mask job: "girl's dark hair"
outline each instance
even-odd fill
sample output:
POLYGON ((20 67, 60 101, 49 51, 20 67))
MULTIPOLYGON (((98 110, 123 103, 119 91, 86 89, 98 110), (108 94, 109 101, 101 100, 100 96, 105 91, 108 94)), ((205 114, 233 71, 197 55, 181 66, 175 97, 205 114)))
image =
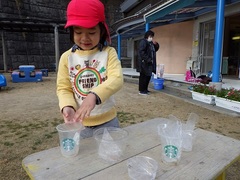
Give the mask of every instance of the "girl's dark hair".
POLYGON ((101 32, 100 38, 100 42, 99 43, 103 46, 107 45, 106 44, 106 42, 108 35, 107 30, 102 22, 99 23, 100 29, 100 34, 101 32))
POLYGON ((146 32, 145 33, 144 37, 146 40, 149 36, 154 37, 154 32, 150 30, 146 32))
MULTIPOLYGON (((107 31, 103 23, 102 22, 98 22, 100 23, 98 24, 100 28, 100 36, 99 47, 101 51, 103 47, 104 46, 106 45, 106 40, 108 36, 107 31)), ((69 27, 70 39, 73 44, 74 42, 74 35, 73 26, 71 26, 69 27)))

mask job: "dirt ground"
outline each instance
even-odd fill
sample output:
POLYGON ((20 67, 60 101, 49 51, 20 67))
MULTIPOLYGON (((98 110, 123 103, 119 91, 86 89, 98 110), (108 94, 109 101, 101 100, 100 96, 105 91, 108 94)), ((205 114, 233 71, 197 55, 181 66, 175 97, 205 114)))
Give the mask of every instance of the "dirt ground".
MULTIPOLYGON (((8 87, 0 89, 0 176, 2 180, 20 180, 29 179, 21 165, 22 159, 32 153, 58 146, 58 135, 55 129, 56 125, 63 122, 61 115, 58 108, 58 102, 56 94, 56 73, 49 73, 49 77, 43 77, 43 82, 21 83, 12 83, 10 74, 3 74, 7 77, 8 83, 8 87)), ((178 97, 158 91, 152 90, 150 96, 144 96, 138 95, 138 88, 136 84, 125 82, 123 87, 115 96, 118 113, 122 128, 123 127, 157 117, 167 117, 171 114, 182 120, 186 120, 189 113, 193 112, 199 115, 199 120, 197 127, 227 136, 240 140, 240 118, 220 113, 189 103, 178 97)), ((227 180, 235 180, 240 179, 240 161, 238 161, 227 170, 227 180)))

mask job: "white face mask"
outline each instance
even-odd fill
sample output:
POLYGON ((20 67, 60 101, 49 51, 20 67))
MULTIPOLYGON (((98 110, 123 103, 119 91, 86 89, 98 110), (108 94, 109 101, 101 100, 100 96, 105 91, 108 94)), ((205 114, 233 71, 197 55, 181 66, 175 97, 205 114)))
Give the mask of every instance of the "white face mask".
POLYGON ((148 39, 148 42, 152 42, 153 38, 152 37, 148 37, 147 41, 148 39))

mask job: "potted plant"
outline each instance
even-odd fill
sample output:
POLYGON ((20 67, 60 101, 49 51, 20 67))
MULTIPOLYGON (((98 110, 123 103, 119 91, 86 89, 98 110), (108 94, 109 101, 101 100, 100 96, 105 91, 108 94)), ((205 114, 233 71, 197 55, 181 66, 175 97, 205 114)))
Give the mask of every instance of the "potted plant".
POLYGON ((192 94, 192 98, 195 100, 196 100, 206 103, 211 104, 215 104, 215 98, 214 96, 216 95, 216 91, 214 87, 208 86, 205 84, 198 83, 193 86, 192 94))
POLYGON ((216 106, 222 107, 227 109, 235 111, 240 113, 240 90, 232 88, 228 89, 225 89, 223 88, 219 91, 217 91, 215 99, 216 102, 216 106))

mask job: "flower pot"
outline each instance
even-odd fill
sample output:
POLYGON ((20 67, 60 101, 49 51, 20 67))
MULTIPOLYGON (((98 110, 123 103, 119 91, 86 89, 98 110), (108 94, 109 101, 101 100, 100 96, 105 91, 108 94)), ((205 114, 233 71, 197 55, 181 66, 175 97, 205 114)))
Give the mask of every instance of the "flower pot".
POLYGON ((195 100, 203 102, 209 104, 213 104, 211 105, 215 104, 215 99, 213 95, 207 95, 193 91, 192 92, 192 98, 195 100))
POLYGON ((240 113, 240 102, 226 99, 224 98, 219 97, 215 97, 215 100, 216 106, 231 110, 236 112, 240 113))

